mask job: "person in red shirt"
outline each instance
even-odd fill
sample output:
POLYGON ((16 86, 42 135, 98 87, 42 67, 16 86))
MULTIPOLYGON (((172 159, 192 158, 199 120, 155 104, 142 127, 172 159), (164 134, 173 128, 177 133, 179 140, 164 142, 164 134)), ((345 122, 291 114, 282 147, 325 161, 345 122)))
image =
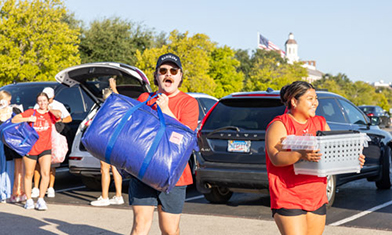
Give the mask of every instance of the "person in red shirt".
MULTIPOLYGON (((159 224, 162 234, 180 234, 179 228, 180 218, 185 200, 186 192, 186 186, 193 183, 191 171, 188 163, 175 187, 168 193, 155 190, 134 177, 131 178, 129 188, 129 203, 133 206, 134 218, 131 234, 135 235, 140 234, 148 234, 152 223, 155 205, 158 209, 159 224)), ((152 105, 156 102, 164 113, 176 119, 194 131, 197 127, 198 117, 199 113, 197 100, 178 89, 182 83, 182 66, 179 57, 171 53, 159 56, 154 74, 154 84, 159 87, 158 91, 152 95, 158 93, 157 97, 148 102, 148 105, 152 105)), ((147 100, 151 94, 144 93, 137 99, 142 102, 147 100)))
MULTIPOLYGON (((288 135, 311 135, 315 136, 318 130, 325 131, 331 130, 330 129, 324 117, 316 116, 316 111, 318 104, 317 94, 313 86, 305 81, 296 81, 289 85, 283 87, 280 92, 281 101, 286 105, 288 112, 273 119, 267 128, 266 137, 266 156, 272 215, 282 235, 283 234, 311 234, 313 235, 322 234, 325 226, 326 214, 326 203, 328 203, 326 195, 326 187, 327 181, 326 177, 320 177, 309 175, 295 175, 293 165, 296 162, 301 159, 309 161, 318 162, 321 158, 321 153, 317 150, 301 150, 291 151, 282 149, 281 141, 288 135)), ((365 155, 360 155, 359 160, 362 167, 365 160, 365 155)))
POLYGON ((49 176, 51 164, 51 155, 52 143, 51 139, 52 125, 56 123, 56 121, 60 120, 61 114, 59 110, 48 110, 49 100, 47 94, 42 92, 38 94, 37 99, 38 109, 29 109, 24 112, 17 115, 12 119, 12 123, 29 122, 37 132, 39 137, 29 153, 23 157, 23 161, 25 168, 24 185, 27 198, 25 209, 34 209, 34 203, 31 197, 32 183, 35 167, 38 161, 40 165, 42 179, 41 180, 39 197, 35 207, 39 210, 46 210, 47 206, 44 200, 45 193, 49 184, 49 176))

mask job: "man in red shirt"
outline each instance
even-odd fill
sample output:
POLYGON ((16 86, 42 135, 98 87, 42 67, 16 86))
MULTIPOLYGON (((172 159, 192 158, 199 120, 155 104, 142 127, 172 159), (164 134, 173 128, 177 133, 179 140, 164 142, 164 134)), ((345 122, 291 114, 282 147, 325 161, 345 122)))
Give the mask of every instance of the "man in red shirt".
MULTIPOLYGON (((133 228, 131 234, 148 234, 152 223, 155 205, 158 209, 159 223, 162 234, 180 234, 179 226, 180 218, 185 200, 186 192, 186 186, 193 183, 192 176, 188 163, 185 170, 174 188, 168 193, 158 191, 150 187, 133 177, 130 181, 129 190, 129 203, 133 206, 134 218, 133 228)), ((179 57, 171 53, 167 53, 159 57, 154 74, 154 84, 158 86, 158 97, 148 102, 149 106, 155 102, 161 108, 162 112, 176 119, 193 130, 197 129, 197 124, 199 112, 197 100, 183 92, 179 90, 183 80, 182 81, 183 72, 181 62, 179 57)), ((142 102, 148 99, 150 93, 144 93, 137 99, 142 102)))

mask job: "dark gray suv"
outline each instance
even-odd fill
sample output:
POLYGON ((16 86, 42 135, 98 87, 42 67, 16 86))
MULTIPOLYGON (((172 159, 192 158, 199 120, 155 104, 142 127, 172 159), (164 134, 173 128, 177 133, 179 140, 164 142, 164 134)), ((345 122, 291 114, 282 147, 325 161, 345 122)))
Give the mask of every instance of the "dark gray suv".
MULTIPOLYGON (((198 190, 203 193, 206 199, 213 203, 226 203, 230 198, 233 192, 258 192, 262 189, 268 189, 268 180, 266 166, 265 143, 265 134, 267 126, 275 116, 283 114, 286 107, 280 102, 279 91, 270 91, 266 92, 252 92, 234 93, 221 99, 210 111, 203 120, 198 135, 198 142, 200 150, 197 154, 196 185, 198 190), (241 149, 237 146, 246 146, 241 149)), ((390 170, 392 139, 391 134, 370 123, 369 119, 364 113, 348 100, 338 95, 329 92, 317 91, 319 102, 317 114, 325 117, 332 130, 356 130, 366 133, 371 139, 369 147, 364 149, 364 153, 367 157, 365 165, 359 174, 346 174, 332 175, 328 177, 327 195, 330 207, 335 199, 336 186, 357 179, 366 178, 370 181, 375 181, 378 189, 387 189, 391 188, 390 170)))

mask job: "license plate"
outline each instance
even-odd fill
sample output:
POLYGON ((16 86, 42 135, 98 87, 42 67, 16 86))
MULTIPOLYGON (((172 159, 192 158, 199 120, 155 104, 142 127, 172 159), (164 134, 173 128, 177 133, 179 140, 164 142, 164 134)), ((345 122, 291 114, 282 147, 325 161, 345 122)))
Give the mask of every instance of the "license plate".
POLYGON ((250 151, 251 141, 246 141, 232 140, 228 140, 228 152, 232 152, 249 153, 250 151))

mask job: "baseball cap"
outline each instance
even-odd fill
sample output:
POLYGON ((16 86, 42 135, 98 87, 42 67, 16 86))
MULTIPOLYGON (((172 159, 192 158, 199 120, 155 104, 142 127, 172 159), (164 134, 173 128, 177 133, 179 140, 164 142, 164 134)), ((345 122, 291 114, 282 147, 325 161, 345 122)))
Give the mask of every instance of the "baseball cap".
POLYGON ((42 92, 47 94, 48 98, 50 99, 54 97, 54 89, 50 87, 45 87, 42 92))
POLYGON ((175 64, 182 70, 182 67, 180 59, 178 56, 172 53, 168 53, 161 55, 158 59, 156 69, 159 67, 163 64, 169 62, 171 62, 175 64))

